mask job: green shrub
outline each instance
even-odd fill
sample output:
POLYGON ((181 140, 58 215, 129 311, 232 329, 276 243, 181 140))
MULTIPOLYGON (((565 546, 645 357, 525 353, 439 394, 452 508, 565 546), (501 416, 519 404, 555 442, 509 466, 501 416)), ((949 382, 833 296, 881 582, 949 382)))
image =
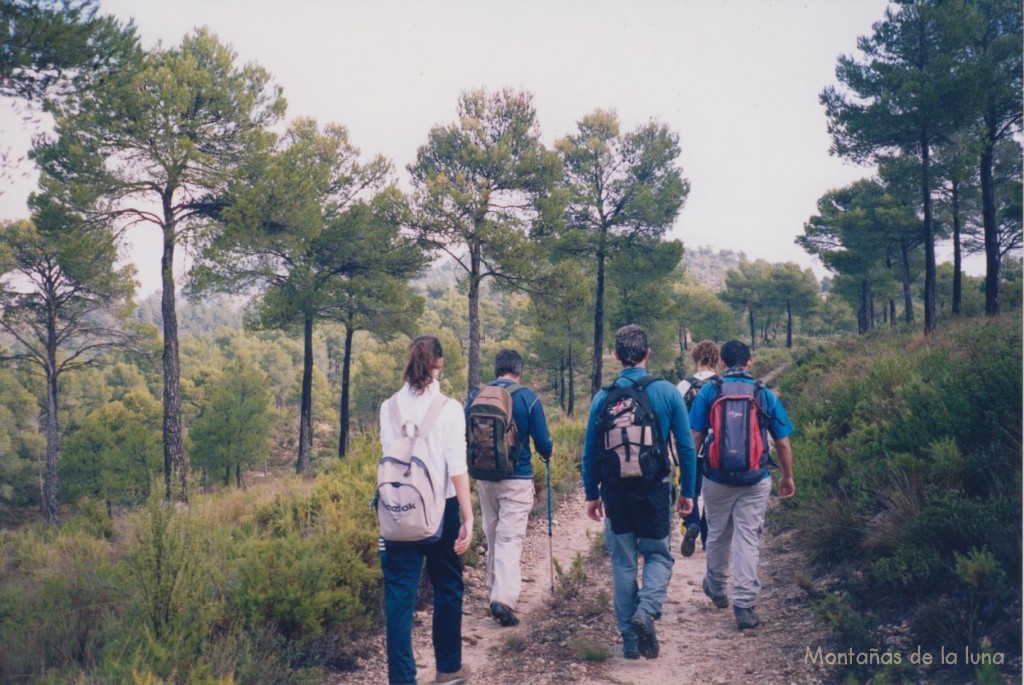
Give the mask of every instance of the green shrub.
POLYGON ((114 564, 109 563, 110 545, 83 532, 51 531, 38 532, 28 528, 16 535, 5 535, 3 547, 4 573, 0 581, 0 643, 18 647, 0 650, 0 682, 16 682, 24 680, 26 676, 41 677, 50 670, 71 674, 87 669, 100 659, 111 632, 111 620, 123 600, 123 580, 114 564))
POLYGON ((552 559, 555 577, 554 602, 563 603, 578 596, 588 580, 588 575, 584 569, 584 559, 582 553, 577 551, 573 559, 571 566, 568 571, 564 571, 557 559, 552 559))
POLYGON ((857 615, 910 609, 914 616, 912 639, 934 646, 974 645, 986 633, 999 643, 996 651, 1013 652, 1019 648, 1020 622, 1019 609, 1021 566, 1021 323, 1018 315, 951 323, 929 338, 908 330, 881 332, 796 355, 795 366, 778 379, 787 408, 797 427, 793 437, 798 489, 797 505, 781 511, 801 528, 800 542, 811 559, 830 567, 841 565, 847 578, 845 608, 828 607, 828 619, 848 633, 859 633, 857 615))
POLYGON ((586 638, 580 638, 576 639, 573 643, 573 648, 576 658, 581 661, 601 663, 605 661, 611 656, 611 652, 606 645, 597 643, 586 638))

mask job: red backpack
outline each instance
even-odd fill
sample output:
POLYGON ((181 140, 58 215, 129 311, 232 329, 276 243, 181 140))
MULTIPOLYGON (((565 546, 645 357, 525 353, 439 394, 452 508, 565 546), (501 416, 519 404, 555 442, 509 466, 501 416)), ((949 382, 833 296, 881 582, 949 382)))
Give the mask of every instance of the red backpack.
POLYGON ((766 416, 760 398, 767 389, 761 380, 751 383, 729 377, 721 378, 716 376, 710 380, 716 386, 709 416, 709 429, 712 435, 705 464, 705 475, 714 482, 733 485, 753 485, 763 478, 769 464, 769 447, 766 416))

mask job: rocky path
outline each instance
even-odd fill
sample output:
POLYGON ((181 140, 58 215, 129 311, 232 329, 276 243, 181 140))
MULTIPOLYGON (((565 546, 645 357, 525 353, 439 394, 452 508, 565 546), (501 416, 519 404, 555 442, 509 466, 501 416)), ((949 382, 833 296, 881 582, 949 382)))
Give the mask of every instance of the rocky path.
MULTIPOLYGON (((586 580, 577 599, 553 601, 546 516, 532 520, 523 559, 524 587, 518 612, 523 621, 515 628, 501 628, 489 617, 483 565, 466 569, 467 593, 464 609, 464 660, 474 671, 473 683, 500 685, 504 683, 607 683, 647 685, 666 683, 823 683, 832 680, 828 668, 805 663, 806 651, 828 643, 828 629, 813 617, 805 594, 794 582, 798 559, 790 543, 791 534, 772 529, 771 515, 762 544, 762 594, 757 607, 763 624, 753 631, 737 631, 731 610, 717 610, 700 590, 705 558, 700 546, 690 559, 679 556, 679 532, 674 530, 672 546, 677 558, 663 615, 657 626, 662 655, 657 659, 624 660, 609 599, 612 593, 608 558, 599 552, 603 526, 586 518, 581 492, 566 498, 554 518, 553 555, 567 574, 578 551, 587 559, 586 580)), ((383 637, 377 649, 361 662, 359 671, 332 677, 330 683, 386 683, 383 637)), ((421 684, 433 682, 434 667, 429 632, 429 610, 418 613, 414 635, 421 684)))

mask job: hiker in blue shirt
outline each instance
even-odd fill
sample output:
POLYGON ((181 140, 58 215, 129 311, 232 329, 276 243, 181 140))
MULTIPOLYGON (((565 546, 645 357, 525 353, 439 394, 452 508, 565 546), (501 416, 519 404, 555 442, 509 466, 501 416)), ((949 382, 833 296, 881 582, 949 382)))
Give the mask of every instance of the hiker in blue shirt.
MULTIPOLYGON (((530 438, 534 447, 545 462, 550 459, 553 447, 540 399, 531 389, 518 385, 524 368, 522 357, 515 349, 503 349, 496 355, 494 367, 495 380, 488 384, 504 387, 512 393, 512 415, 518 435, 519 454, 510 476, 498 481, 476 480, 484 532, 487 542, 486 568, 491 617, 502 626, 515 626, 520 622, 515 613, 522 584, 520 560, 530 512, 534 502, 533 468, 531 460, 530 438)), ((475 388, 469 395, 465 407, 468 416, 469 409, 480 390, 475 388)))
MULTIPOLYGON (((733 576, 733 604, 737 625, 740 630, 756 627, 761 621, 754 608, 760 589, 757 571, 759 560, 759 540, 771 487, 771 478, 768 468, 768 445, 766 439, 760 441, 745 422, 719 418, 723 423, 714 427, 704 466, 703 498, 708 526, 706 557, 707 572, 703 582, 703 591, 718 608, 727 608, 729 604, 727 593, 731 556, 733 576), (726 469, 723 461, 715 462, 715 442, 736 445, 755 445, 759 455, 749 454, 750 468, 744 471, 726 469)), ((773 438, 782 474, 778 490, 779 498, 792 497, 795 493, 792 450, 789 438, 794 429, 782 405, 772 392, 754 380, 749 371, 751 360, 750 350, 742 341, 732 340, 723 345, 720 351, 721 360, 727 368, 719 382, 706 384, 694 400, 689 415, 695 446, 701 449, 715 416, 714 407, 720 392, 719 385, 731 389, 720 394, 735 396, 748 384, 756 389, 745 391, 760 405, 756 412, 759 428, 773 438)))
POLYGON ((593 398, 586 431, 582 463, 582 473, 588 518, 605 522, 605 541, 611 557, 616 619, 623 641, 623 654, 626 659, 656 658, 660 652, 653 622, 660 617, 674 563, 670 548, 672 494, 670 461, 654 483, 645 478, 621 478, 623 468, 616 453, 608 447, 621 431, 625 436, 627 428, 604 429, 609 409, 605 400, 615 389, 648 383, 642 390, 656 418, 657 444, 664 459, 669 460, 668 445, 671 436, 675 438, 679 460, 679 509, 687 514, 693 506, 695 475, 695 453, 683 398, 672 383, 658 379, 645 381, 649 376, 645 366, 650 353, 646 332, 638 326, 626 325, 615 334, 615 354, 624 367, 613 385, 598 392, 593 398), (643 555, 643 585, 637 583, 638 558, 643 555))

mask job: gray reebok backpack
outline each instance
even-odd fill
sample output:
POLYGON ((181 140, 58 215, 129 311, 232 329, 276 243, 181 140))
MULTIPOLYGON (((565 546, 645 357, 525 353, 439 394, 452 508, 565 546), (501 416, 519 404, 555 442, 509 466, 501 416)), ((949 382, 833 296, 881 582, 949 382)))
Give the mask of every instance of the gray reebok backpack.
POLYGON ((421 544, 434 542, 441 538, 446 497, 447 469, 438 470, 429 456, 426 438, 449 398, 441 394, 433 400, 419 425, 401 419, 396 395, 388 399, 386 409, 395 437, 384 453, 378 465, 376 495, 374 499, 382 538, 389 543, 421 544))

